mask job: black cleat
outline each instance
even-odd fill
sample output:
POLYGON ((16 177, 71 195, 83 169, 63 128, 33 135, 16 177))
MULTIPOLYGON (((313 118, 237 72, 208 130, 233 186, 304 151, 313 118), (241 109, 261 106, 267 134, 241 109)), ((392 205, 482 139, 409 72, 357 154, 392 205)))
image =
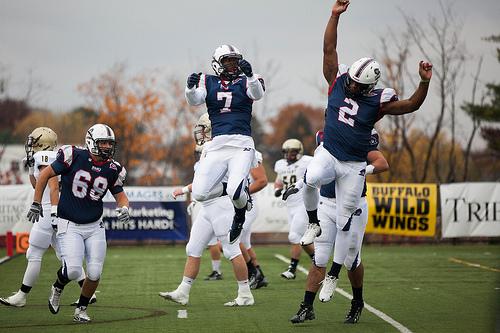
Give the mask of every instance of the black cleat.
POLYGON ((344 323, 347 323, 354 324, 358 322, 362 312, 362 310, 364 306, 364 302, 362 301, 354 300, 354 298, 351 302, 351 306, 350 310, 347 314, 344 323))
POLYGON ((291 186, 284 192, 282 196, 282 200, 286 201, 289 196, 292 195, 293 195, 299 192, 299 188, 298 190, 295 186, 291 186))
POLYGON ((314 311, 312 305, 307 305, 303 303, 301 303, 300 308, 296 315, 293 316, 290 320, 293 324, 302 323, 307 320, 314 320, 315 316, 314 311))
POLYGON ((261 276, 261 277, 258 281, 257 279, 257 284, 255 288, 256 289, 258 289, 263 287, 267 287, 269 283, 268 282, 266 278, 267 277, 261 276))
POLYGON ((213 271, 212 273, 205 278, 203 279, 206 281, 210 281, 221 280, 223 279, 222 275, 223 274, 216 271, 213 271))
POLYGON ((234 243, 238 240, 243 228, 243 225, 245 220, 239 221, 240 220, 235 214, 231 228, 228 234, 228 239, 230 244, 234 243))

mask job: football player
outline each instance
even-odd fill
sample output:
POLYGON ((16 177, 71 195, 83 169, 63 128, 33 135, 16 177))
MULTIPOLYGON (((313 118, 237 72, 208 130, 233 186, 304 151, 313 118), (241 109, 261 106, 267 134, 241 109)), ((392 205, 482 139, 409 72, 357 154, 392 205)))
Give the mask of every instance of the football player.
MULTIPOLYGON (((364 305, 362 292, 363 288, 364 267, 361 261, 361 248, 368 217, 368 211, 366 197, 366 181, 358 205, 358 209, 352 220, 352 226, 347 233, 341 231, 337 223, 335 181, 320 187, 320 203, 318 209, 318 214, 322 231, 321 235, 314 240, 315 257, 308 274, 305 295, 298 312, 290 319, 293 324, 315 319, 313 303, 322 280, 323 284, 319 297, 320 301, 325 302, 331 300, 335 287, 332 283, 333 278, 328 272, 325 279, 326 267, 335 242, 340 242, 348 247, 348 253, 343 264, 347 269, 353 293, 353 298, 351 302, 351 307, 344 322, 353 324, 358 322, 364 305)), ((369 152, 367 156, 368 168, 374 175, 388 170, 389 166, 384 156, 378 149, 379 140, 378 133, 373 129, 370 144, 369 152)), ((316 135, 316 141, 319 147, 323 140, 323 132, 319 131, 316 135)))
MULTIPOLYGON (((182 281, 174 291, 158 293, 162 297, 185 306, 189 301, 191 288, 199 272, 203 250, 215 236, 219 239, 222 245, 224 256, 230 260, 233 266, 233 270, 238 284, 238 293, 235 299, 224 304, 224 306, 250 306, 254 304, 254 298, 251 292, 248 277, 248 271, 238 243, 230 242, 226 235, 230 227, 232 218, 232 204, 229 196, 219 196, 208 200, 204 200, 199 203, 201 207, 192 226, 189 239, 186 248, 187 259, 184 269, 182 281)), ((195 128, 195 137, 197 145, 206 147, 211 139, 211 125, 207 112, 200 117, 195 128)), ((193 184, 189 184, 181 188, 175 189, 172 194, 174 198, 180 195, 188 193, 192 190, 193 184)), ((195 166, 195 180, 207 154, 204 147, 199 161, 195 166)))
MULTIPOLYGON (((275 164, 274 170, 277 175, 274 185, 276 197, 281 197, 289 188, 294 187, 297 181, 303 178, 307 166, 313 157, 307 155, 303 155, 303 146, 300 140, 294 139, 288 139, 282 144, 283 159, 278 160, 275 164)), ((305 209, 303 200, 301 194, 282 198, 286 201, 288 216, 289 232, 288 239, 291 244, 291 259, 290 264, 287 270, 280 274, 282 278, 289 279, 295 279, 296 275, 296 270, 299 260, 302 248, 300 244, 300 240, 307 228, 308 222, 308 218, 305 209)), ((304 251, 312 258, 314 254, 314 248, 311 243, 303 247, 304 251)))
MULTIPOLYGON (((319 200, 318 188, 335 180, 337 200, 337 215, 336 224, 340 228, 339 233, 348 233, 362 192, 366 173, 373 173, 372 166, 365 164, 370 144, 371 132, 375 123, 385 115, 403 115, 418 110, 425 100, 432 75, 432 64, 420 60, 419 67, 420 83, 411 97, 405 100, 399 100, 394 89, 374 89, 381 75, 380 65, 373 58, 362 58, 350 66, 339 65, 336 48, 337 44, 337 28, 340 16, 347 10, 350 1, 335 1, 324 35, 323 58, 323 74, 329 85, 328 102, 325 118, 324 135, 324 144, 316 149, 313 159, 307 169, 303 194, 305 206, 309 219, 308 228, 301 240, 302 245, 313 244, 314 238, 322 234, 317 211, 319 200)), ((335 247, 333 268, 330 272, 335 284, 339 273, 348 253, 348 246, 337 241, 335 247)))
POLYGON ((109 126, 102 124, 95 124, 87 131, 85 139, 86 149, 68 145, 60 147, 55 161, 44 169, 40 175, 35 188, 34 200, 28 213, 28 219, 36 223, 43 214, 41 207, 42 194, 50 178, 61 174, 61 194, 57 210, 58 222, 57 239, 59 243, 63 264, 57 273, 57 278, 51 289, 48 305, 50 311, 54 314, 58 313, 61 294, 66 284, 76 279, 81 275, 84 257, 86 261, 87 274, 73 319, 76 322, 87 322, 91 320, 86 311, 91 298, 99 284, 106 252, 106 241, 104 224, 102 223, 103 205, 102 199, 109 189, 117 203, 117 216, 120 221, 126 223, 129 219, 129 201, 123 189, 123 185, 126 175, 126 169, 113 159, 116 141, 113 131, 109 126))
POLYGON ((205 155, 198 168, 193 180, 193 198, 198 201, 206 201, 227 193, 234 206, 233 222, 228 237, 230 244, 235 243, 239 237, 245 220, 246 211, 251 209, 251 205, 247 179, 251 168, 256 166, 254 141, 251 135, 251 128, 252 106, 253 102, 262 98, 264 94, 264 82, 258 75, 253 73, 252 67, 237 48, 231 45, 223 45, 216 48, 212 58, 212 65, 215 75, 193 73, 188 77, 185 92, 186 99, 190 105, 197 105, 206 104, 212 127, 212 133, 213 139, 204 147, 205 155), (227 185, 223 185, 221 181, 227 175, 227 185))

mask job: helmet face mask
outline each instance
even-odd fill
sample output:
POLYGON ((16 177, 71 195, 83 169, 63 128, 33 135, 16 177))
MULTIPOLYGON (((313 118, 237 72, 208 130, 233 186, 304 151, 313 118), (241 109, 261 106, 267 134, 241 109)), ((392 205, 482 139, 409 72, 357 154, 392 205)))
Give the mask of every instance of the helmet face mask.
POLYGON ((104 124, 96 124, 91 127, 87 132, 85 140, 87 148, 92 155, 97 156, 105 160, 113 158, 115 151, 116 144, 115 137, 113 130, 108 126, 104 124))
POLYGON ((241 74, 241 71, 238 65, 239 60, 243 59, 243 57, 239 50, 235 47, 231 45, 222 45, 217 48, 214 53, 212 59, 212 67, 217 76, 229 80, 233 80, 241 74))

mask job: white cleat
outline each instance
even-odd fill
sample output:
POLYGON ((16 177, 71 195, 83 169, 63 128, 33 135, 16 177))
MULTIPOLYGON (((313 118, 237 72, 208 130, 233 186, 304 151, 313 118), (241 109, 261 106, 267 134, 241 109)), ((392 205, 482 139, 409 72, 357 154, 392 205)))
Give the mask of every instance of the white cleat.
POLYGON ((302 246, 306 246, 311 244, 314 242, 315 238, 321 235, 321 229, 319 224, 313 223, 309 223, 307 228, 305 232, 300 241, 300 242, 302 246))
POLYGON ((6 298, 0 298, 0 303, 1 303, 8 306, 20 307, 24 307, 26 303, 27 295, 28 294, 26 294, 20 290, 11 296, 6 298))
POLYGON ((322 287, 319 294, 319 300, 322 302, 329 302, 332 298, 334 294, 338 280, 338 278, 336 278, 327 274, 325 278, 322 283, 322 287))
MULTIPOLYGON (((94 293, 91 298, 89 302, 89 304, 93 304, 97 302, 96 294, 94 293)), ((79 297, 78 299, 69 305, 73 306, 77 306, 79 302, 79 297)))
POLYGON ((177 290, 175 290, 171 292, 159 292, 159 296, 163 297, 163 298, 177 303, 182 305, 186 305, 188 303, 189 299, 189 295, 187 295, 177 290))
POLYGON ((294 271, 292 271, 289 267, 289 269, 282 273, 281 272, 281 277, 282 277, 288 280, 291 280, 296 278, 296 275, 294 271))
POLYGON ((53 286, 51 288, 51 293, 49 297, 48 303, 49 309, 51 313, 56 314, 59 312, 60 298, 63 290, 53 286))
POLYGON ((254 304, 254 299, 252 293, 247 293, 249 294, 239 294, 237 298, 224 304, 224 306, 231 307, 246 306, 250 306, 254 304))
POLYGON ((86 323, 92 321, 86 312, 87 307, 81 306, 82 307, 77 307, 75 310, 73 320, 75 322, 82 323, 86 323))

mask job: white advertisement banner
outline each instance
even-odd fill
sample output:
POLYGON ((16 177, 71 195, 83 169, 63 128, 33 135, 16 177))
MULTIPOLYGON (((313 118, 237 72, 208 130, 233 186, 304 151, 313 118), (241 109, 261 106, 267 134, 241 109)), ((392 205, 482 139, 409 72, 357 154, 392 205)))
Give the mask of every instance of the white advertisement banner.
POLYGON ((33 200, 34 191, 31 185, 25 184, 27 185, 6 185, 0 186, 0 235, 5 235, 7 231, 11 231, 15 234, 17 232, 28 232, 31 230, 32 224, 28 221, 26 216, 33 200))
POLYGON ((258 217, 253 223, 252 228, 252 232, 257 233, 264 233, 279 232, 288 233, 289 229, 287 214, 286 204, 280 197, 276 198, 274 195, 274 183, 268 183, 267 187, 256 193, 256 204, 255 206, 258 210, 258 217))
POLYGON ((480 183, 465 183, 445 184, 440 186, 442 221, 442 238, 463 237, 496 237, 500 236, 500 183, 488 182, 480 183))

